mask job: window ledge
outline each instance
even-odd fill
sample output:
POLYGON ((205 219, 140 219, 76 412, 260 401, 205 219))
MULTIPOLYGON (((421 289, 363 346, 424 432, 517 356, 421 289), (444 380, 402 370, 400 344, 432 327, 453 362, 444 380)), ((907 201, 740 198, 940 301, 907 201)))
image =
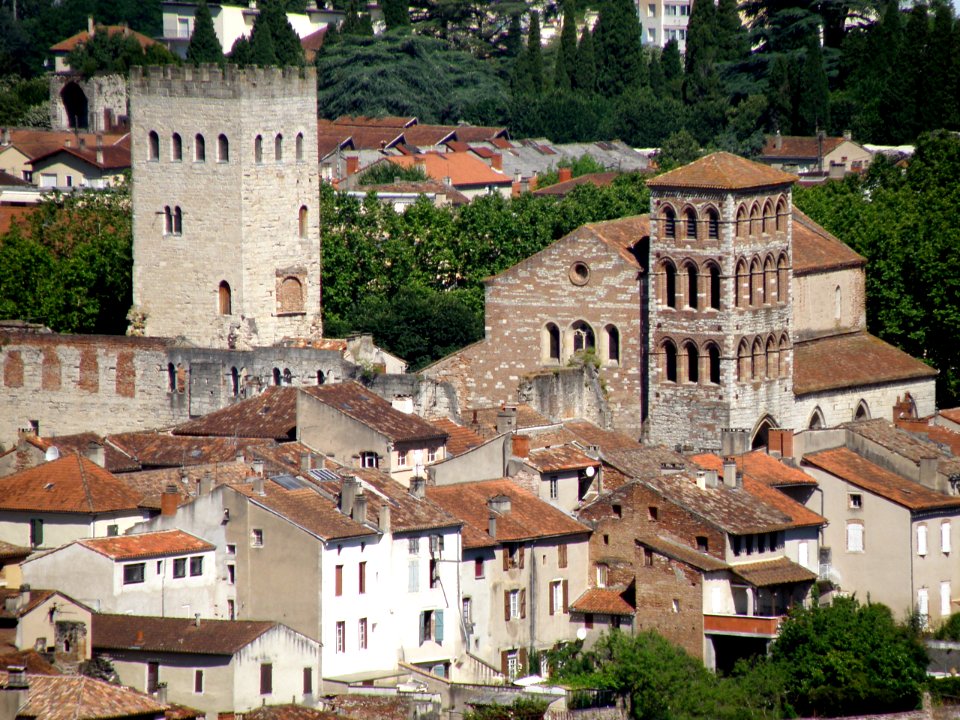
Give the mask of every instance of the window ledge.
POLYGON ((306 310, 302 310, 300 311, 293 311, 281 312, 275 313, 274 317, 285 317, 306 316, 306 310))

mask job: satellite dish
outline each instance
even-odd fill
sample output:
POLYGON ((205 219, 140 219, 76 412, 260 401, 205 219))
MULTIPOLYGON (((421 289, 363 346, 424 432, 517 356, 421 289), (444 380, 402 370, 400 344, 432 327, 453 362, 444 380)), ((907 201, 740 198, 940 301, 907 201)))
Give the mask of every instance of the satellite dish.
POLYGON ((587 635, 587 629, 582 627, 577 630, 576 635, 577 639, 582 641, 586 639, 587 635))
POLYGON ((585 472, 587 477, 593 478, 596 473, 596 471, 595 467, 591 466, 587 467, 585 472))
POLYGON ((45 461, 48 462, 56 460, 60 458, 60 453, 57 447, 51 446, 46 450, 45 455, 45 461))

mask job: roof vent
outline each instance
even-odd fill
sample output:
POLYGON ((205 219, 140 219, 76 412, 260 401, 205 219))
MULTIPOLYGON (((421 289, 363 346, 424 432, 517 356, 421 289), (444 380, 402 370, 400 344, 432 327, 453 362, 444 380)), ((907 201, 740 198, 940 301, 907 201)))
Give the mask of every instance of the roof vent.
POLYGON ((511 509, 511 497, 501 494, 488 499, 488 507, 490 511, 502 514, 509 513, 511 509))

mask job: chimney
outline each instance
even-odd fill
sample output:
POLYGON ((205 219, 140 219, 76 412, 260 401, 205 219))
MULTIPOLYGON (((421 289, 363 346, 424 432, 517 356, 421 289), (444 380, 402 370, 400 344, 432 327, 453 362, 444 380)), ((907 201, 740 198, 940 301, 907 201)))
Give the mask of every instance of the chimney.
POLYGON ((300 458, 300 468, 301 472, 305 474, 309 472, 312 468, 312 453, 301 453, 300 458))
POLYGON ((171 517, 176 515, 179 502, 179 494, 176 485, 172 484, 168 484, 161 495, 161 516, 171 517))
POLYGON ((161 704, 167 704, 167 698, 168 688, 165 682, 159 683, 154 695, 156 701, 161 704))
POLYGON ((96 147, 100 150, 103 146, 103 133, 96 133, 96 147))
POLYGON ((793 453, 793 430, 785 429, 775 428, 768 431, 768 454, 780 457, 792 457, 793 453))
POLYGON ((208 471, 203 474, 200 482, 199 493, 200 496, 208 495, 213 490, 213 479, 211 473, 208 471))
POLYGON ((450 176, 445 176, 442 181, 444 186, 449 188, 453 186, 452 179, 450 176))
POLYGON ((6 686, 8 690, 20 689, 21 690, 29 688, 28 678, 25 666, 17 665, 7 666, 8 678, 6 686))
POLYGON ((735 487, 737 483, 737 469, 735 459, 732 457, 725 457, 723 460, 723 485, 730 487, 735 487))
POLYGON ((499 514, 505 514, 511 512, 511 499, 509 496, 501 494, 488 499, 487 503, 490 511, 499 514))
POLYGON ((775 149, 780 150, 782 149, 782 136, 779 129, 776 132, 774 140, 775 149))
POLYGON ((525 435, 514 434, 512 437, 512 454, 516 457, 521 458, 525 458, 529 456, 530 448, 530 440, 529 436, 525 435))
POLYGON ((67 138, 64 142, 64 147, 69 148, 73 146, 72 140, 68 139, 67 138))
POLYGON ((260 496, 265 496, 265 490, 264 479, 260 476, 253 478, 253 489, 254 493, 260 496))
POLYGON ((30 603, 31 597, 31 586, 28 584, 21 584, 19 588, 19 604, 18 608, 26 607, 30 603))
POLYGON ((96 147, 96 163, 102 165, 104 161, 104 152, 102 147, 96 147))
POLYGON ((200 619, 200 615, 199 613, 195 613, 194 622, 195 627, 199 628, 201 623, 200 619))
POLYGON ((496 538, 497 520, 495 513, 491 512, 488 517, 488 533, 491 537, 496 538))
POLYGON ((352 510, 351 517, 355 522, 362 523, 366 521, 367 499, 361 488, 356 492, 354 499, 354 504, 352 510))
POLYGON ((514 431, 516 426, 516 420, 517 408, 502 406, 497 414, 496 425, 496 432, 499 434, 514 431))
POLYGON ((707 488, 718 488, 718 472, 715 470, 705 470, 705 483, 707 488))
POLYGON ((398 395, 393 398, 392 403, 392 407, 397 410, 406 414, 412 414, 414 409, 413 406, 413 400, 412 396, 406 395, 398 395))
POLYGON ((358 172, 359 168, 359 163, 360 159, 356 156, 346 156, 346 175, 349 176, 354 174, 358 172))
POLYGON ((7 146, 11 144, 11 140, 9 128, 3 128, 0 132, 0 145, 7 146))
POLYGON ((749 448, 749 435, 747 429, 737 428, 724 428, 721 432, 721 447, 723 456, 737 455, 741 455, 747 452, 749 448))
POLYGON ((699 489, 705 490, 707 486, 706 479, 706 471, 700 470, 696 472, 696 483, 699 489))
POLYGON ((391 532, 391 513, 389 504, 381 504, 380 511, 378 517, 378 527, 381 532, 386 533, 391 532))
POLYGON ((254 473, 257 477, 263 477, 264 469, 264 460, 254 460, 252 463, 252 469, 254 473))
POLYGON ((568 167, 559 167, 558 170, 558 182, 564 182, 568 181, 572 179, 572 168, 568 167))
POLYGON ((419 477, 411 478, 409 491, 411 496, 418 499, 423 499, 425 495, 425 491, 426 479, 419 477))
POLYGON ((359 482, 356 477, 350 477, 342 479, 339 503, 339 509, 344 514, 352 517, 354 503, 359 487, 359 482))
POLYGON ((851 130, 847 129, 842 132, 844 140, 848 141, 852 141, 852 134, 851 130))
POLYGON ((936 489, 938 468, 939 459, 935 456, 929 456, 927 457, 921 457, 919 461, 919 483, 927 488, 936 489))
POLYGON ((491 167, 495 170, 502 172, 503 168, 503 159, 501 154, 497 153, 491 157, 491 167))
POLYGON ((95 442, 90 442, 86 447, 84 451, 84 456, 91 461, 101 467, 105 467, 105 454, 104 447, 102 444, 95 442))

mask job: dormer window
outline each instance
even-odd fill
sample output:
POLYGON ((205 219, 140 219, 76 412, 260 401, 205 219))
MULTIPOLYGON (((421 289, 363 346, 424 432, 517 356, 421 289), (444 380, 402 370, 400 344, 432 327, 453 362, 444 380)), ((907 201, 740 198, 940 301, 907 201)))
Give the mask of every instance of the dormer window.
POLYGON ((361 467, 366 468, 379 468, 379 455, 375 452, 369 451, 365 451, 360 453, 361 467))

